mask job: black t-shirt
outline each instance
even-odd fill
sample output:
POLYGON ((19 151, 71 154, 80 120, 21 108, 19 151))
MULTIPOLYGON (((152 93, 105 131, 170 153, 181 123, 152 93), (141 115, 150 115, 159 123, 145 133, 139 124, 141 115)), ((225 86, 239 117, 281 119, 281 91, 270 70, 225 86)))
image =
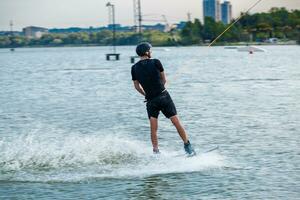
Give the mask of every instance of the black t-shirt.
POLYGON ((134 65, 132 66, 131 71, 132 79, 134 82, 136 80, 140 83, 144 90, 146 94, 146 100, 150 100, 160 95, 162 91, 166 90, 165 89, 164 85, 160 76, 160 72, 161 72, 165 71, 161 63, 158 59, 144 59, 146 60, 141 60, 134 65))

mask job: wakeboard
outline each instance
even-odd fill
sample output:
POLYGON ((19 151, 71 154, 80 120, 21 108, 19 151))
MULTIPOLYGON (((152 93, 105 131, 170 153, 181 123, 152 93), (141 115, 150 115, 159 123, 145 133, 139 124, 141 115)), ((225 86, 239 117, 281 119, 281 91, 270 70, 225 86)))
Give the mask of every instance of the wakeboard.
POLYGON ((199 153, 193 152, 195 153, 189 154, 181 154, 174 156, 177 157, 185 157, 183 156, 189 157, 187 158, 198 156, 196 155, 201 155, 213 152, 219 149, 219 146, 215 146, 215 147, 210 148, 203 151, 199 153))

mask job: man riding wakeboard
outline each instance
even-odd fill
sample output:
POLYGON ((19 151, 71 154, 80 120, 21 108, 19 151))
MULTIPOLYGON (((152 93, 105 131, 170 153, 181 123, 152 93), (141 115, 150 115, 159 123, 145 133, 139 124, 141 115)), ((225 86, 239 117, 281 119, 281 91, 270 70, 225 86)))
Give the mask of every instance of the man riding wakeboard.
POLYGON ((157 134, 158 124, 158 116, 161 111, 166 117, 170 119, 184 143, 184 148, 185 152, 189 155, 195 155, 196 153, 192 147, 187 135, 177 115, 175 104, 173 102, 171 97, 165 87, 166 81, 166 76, 164 72, 164 69, 161 63, 158 59, 151 59, 151 55, 152 53, 151 49, 152 47, 150 43, 144 42, 137 45, 136 52, 140 59, 137 63, 132 66, 131 71, 132 79, 136 90, 145 97, 147 103, 146 105, 148 116, 150 123, 151 135, 151 139, 154 153, 159 153, 157 134))

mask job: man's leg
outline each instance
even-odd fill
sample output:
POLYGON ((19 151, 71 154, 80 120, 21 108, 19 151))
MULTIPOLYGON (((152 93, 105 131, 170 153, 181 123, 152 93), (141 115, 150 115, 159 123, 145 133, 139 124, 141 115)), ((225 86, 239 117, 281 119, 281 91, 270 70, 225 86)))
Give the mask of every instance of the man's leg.
POLYGON ((186 133, 183 127, 180 123, 179 119, 176 114, 175 116, 174 116, 170 118, 172 122, 176 128, 178 132, 184 143, 184 146, 185 152, 191 156, 196 155, 196 153, 192 147, 189 141, 186 133))
POLYGON ((158 123, 158 119, 153 117, 150 117, 150 123, 151 135, 151 139, 153 147, 153 151, 156 152, 158 152, 158 142, 157 135, 158 123))
POLYGON ((170 119, 175 127, 176 127, 178 133, 182 139, 184 143, 187 143, 188 142, 188 138, 186 133, 182 125, 181 124, 179 119, 177 115, 173 116, 170 119))

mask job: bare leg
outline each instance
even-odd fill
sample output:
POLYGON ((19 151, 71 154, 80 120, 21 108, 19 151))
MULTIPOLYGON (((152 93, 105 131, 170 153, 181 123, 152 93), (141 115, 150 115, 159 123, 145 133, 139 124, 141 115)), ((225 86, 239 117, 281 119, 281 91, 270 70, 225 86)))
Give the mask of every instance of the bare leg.
POLYGON ((151 117, 150 120, 151 137, 152 145, 153 145, 153 149, 154 151, 158 150, 158 142, 157 135, 158 123, 158 119, 153 117, 151 117))
POLYGON ((177 115, 174 116, 170 118, 170 119, 175 127, 176 127, 177 131, 184 143, 187 143, 188 142, 188 138, 186 133, 183 127, 180 122, 179 117, 178 119, 177 115))

